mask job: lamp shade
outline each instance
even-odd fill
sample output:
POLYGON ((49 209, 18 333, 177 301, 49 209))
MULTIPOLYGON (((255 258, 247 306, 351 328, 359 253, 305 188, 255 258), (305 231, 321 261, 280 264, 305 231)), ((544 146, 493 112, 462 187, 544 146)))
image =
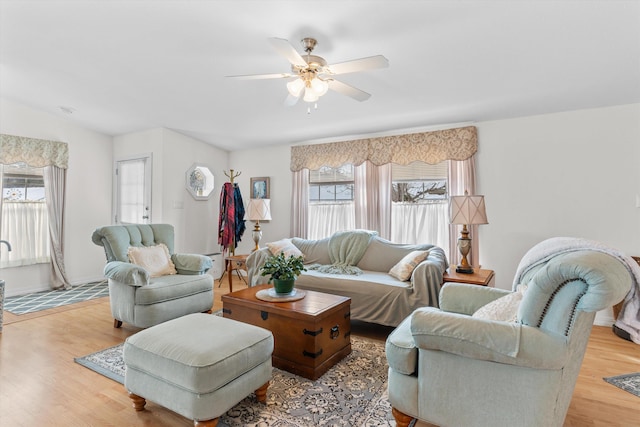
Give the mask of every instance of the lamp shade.
POLYGON ((302 91, 305 87, 305 84, 303 80, 299 78, 295 80, 290 82, 286 85, 288 90, 291 95, 295 97, 299 97, 302 91))
POLYGON ((247 210, 247 216, 249 220, 254 221, 258 221, 271 220, 270 203, 270 199, 250 199, 247 210))
POLYGON ((468 195, 462 196, 450 196, 450 216, 452 224, 467 225, 488 224, 484 200, 484 196, 478 195, 472 196, 468 195))

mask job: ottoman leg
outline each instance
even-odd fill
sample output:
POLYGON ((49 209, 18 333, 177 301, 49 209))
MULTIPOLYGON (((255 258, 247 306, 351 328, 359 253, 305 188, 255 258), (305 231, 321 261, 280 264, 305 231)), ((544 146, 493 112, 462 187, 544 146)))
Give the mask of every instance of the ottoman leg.
POLYGON ((256 398, 258 402, 262 403, 266 403, 266 396, 268 387, 270 383, 268 380, 267 382, 255 391, 256 398))
POLYGON ((216 427, 218 424, 218 418, 216 418, 212 420, 200 421, 195 421, 194 419, 194 427, 216 427))
POLYGON ((144 410, 144 405, 145 407, 146 402, 145 398, 139 396, 133 393, 129 392, 129 396, 130 398, 133 402, 133 406, 136 411, 140 411, 144 410))

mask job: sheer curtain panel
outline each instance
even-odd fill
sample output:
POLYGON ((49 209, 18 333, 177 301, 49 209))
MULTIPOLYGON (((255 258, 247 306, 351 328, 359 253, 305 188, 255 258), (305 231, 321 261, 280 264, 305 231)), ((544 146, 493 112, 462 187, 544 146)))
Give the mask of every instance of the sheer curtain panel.
POLYGON ((292 173, 292 193, 291 216, 290 234, 292 237, 309 238, 309 178, 309 169, 302 169, 292 173))
POLYGON ((354 169, 355 195, 355 228, 379 231, 379 235, 387 240, 391 239, 392 234, 391 229, 391 220, 392 216, 391 207, 391 164, 386 164, 377 166, 369 161, 365 161, 354 169))
POLYGON ((413 244, 432 244, 441 247, 445 253, 449 253, 449 209, 447 201, 439 202, 422 203, 418 204, 414 203, 392 203, 392 218, 402 218, 402 220, 396 220, 392 222, 391 241, 398 243, 413 244))
POLYGON ((66 169, 62 169, 55 166, 46 166, 44 169, 44 176, 48 215, 49 217, 49 232, 51 247, 51 269, 52 289, 58 289, 63 288, 67 289, 71 287, 66 274, 64 259, 64 215, 66 200, 66 169))

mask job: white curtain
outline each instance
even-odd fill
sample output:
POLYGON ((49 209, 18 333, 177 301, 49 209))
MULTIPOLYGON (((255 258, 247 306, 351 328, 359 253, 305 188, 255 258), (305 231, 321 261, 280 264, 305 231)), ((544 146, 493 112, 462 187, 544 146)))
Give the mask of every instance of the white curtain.
POLYGON ((49 219, 49 232, 51 247, 51 269, 52 289, 59 289, 61 288, 68 289, 72 287, 67 278, 64 261, 64 215, 66 199, 65 195, 66 189, 66 170, 55 166, 46 166, 44 169, 45 196, 49 219))
POLYGON ((432 244, 442 248, 447 254, 449 247, 449 208, 447 200, 439 202, 421 203, 392 203, 392 216, 394 220, 392 224, 391 241, 398 243, 413 244, 432 244))
POLYGON ((304 238, 309 238, 309 223, 310 219, 309 200, 309 169, 302 169, 297 171, 292 172, 292 192, 291 217, 290 236, 304 238))
POLYGON ((391 207, 392 167, 390 163, 378 167, 369 161, 365 161, 360 165, 354 167, 354 185, 355 189, 354 193, 355 209, 355 228, 379 231, 379 235, 386 239, 391 239, 392 234, 391 229, 391 207))
POLYGON ((19 201, 3 201, 2 206, 2 239, 10 242, 12 246, 12 252, 5 252, 3 247, 0 267, 15 267, 49 262, 49 236, 47 208, 45 202, 19 201))
POLYGON ((321 203, 311 203, 308 205, 309 231, 308 239, 321 239, 330 236, 338 231, 349 230, 356 228, 354 202, 321 203))

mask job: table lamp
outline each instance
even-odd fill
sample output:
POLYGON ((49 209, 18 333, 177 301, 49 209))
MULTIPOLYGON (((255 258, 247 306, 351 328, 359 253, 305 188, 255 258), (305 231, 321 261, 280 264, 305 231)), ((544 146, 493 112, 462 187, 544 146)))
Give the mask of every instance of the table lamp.
POLYGON ((260 221, 271 220, 270 205, 270 199, 250 199, 247 211, 247 216, 249 220, 256 222, 252 233, 252 237, 255 243, 255 248, 251 251, 255 251, 259 249, 259 242, 262 236, 262 232, 260 226, 260 221))
POLYGON ((469 231, 466 225, 473 225, 488 224, 485 207, 484 196, 478 195, 470 196, 466 190, 464 196, 450 196, 450 212, 451 224, 462 225, 461 236, 458 240, 458 247, 462 257, 461 262, 456 268, 456 273, 471 274, 474 272, 473 267, 468 264, 467 256, 471 247, 471 238, 469 238, 469 231))

